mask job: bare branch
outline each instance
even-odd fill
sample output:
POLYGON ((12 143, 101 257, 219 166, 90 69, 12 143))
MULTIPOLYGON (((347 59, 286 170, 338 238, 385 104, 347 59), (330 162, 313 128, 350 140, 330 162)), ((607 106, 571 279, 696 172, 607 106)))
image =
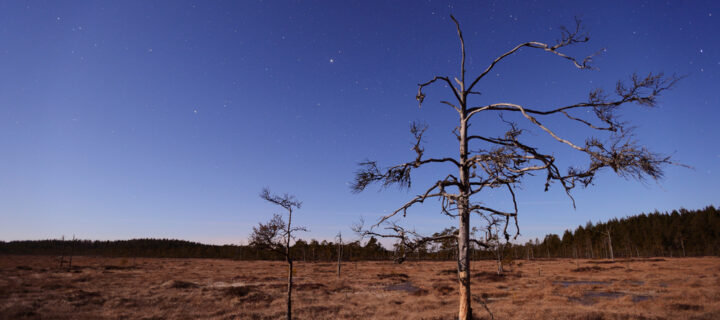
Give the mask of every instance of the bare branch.
POLYGON ((465 63, 466 57, 464 40, 463 37, 459 22, 456 19, 453 15, 450 15, 450 16, 452 20, 455 24, 457 29, 457 31, 461 46, 462 57, 461 62, 461 80, 456 82, 460 85, 460 91, 464 93, 465 73, 465 63))
POLYGON ((457 167, 461 166, 459 162, 452 158, 433 158, 423 159, 424 149, 422 146, 422 136, 427 129, 427 125, 419 125, 413 122, 410 129, 415 139, 415 143, 411 149, 416 152, 416 157, 414 161, 401 164, 382 170, 378 167, 376 161, 366 161, 359 164, 362 167, 356 172, 356 176, 351 188, 352 192, 359 193, 372 183, 379 182, 385 187, 395 184, 405 188, 410 188, 411 184, 411 175, 412 169, 418 168, 425 164, 436 163, 452 163, 457 167))
MULTIPOLYGON (((458 185, 457 179, 453 175, 449 175, 445 179, 438 181, 424 193, 417 196, 393 212, 381 218, 372 228, 376 227, 401 212, 403 213, 403 217, 405 217, 409 208, 418 203, 423 203, 426 199, 440 197, 444 199, 453 199, 457 198, 457 195, 451 194, 445 192, 445 186, 458 185), (437 188, 439 191, 433 193, 437 188)), ((441 204, 444 210, 449 214, 447 211, 447 203, 443 201, 441 204)))
POLYGON ((419 102, 419 106, 421 106, 424 100, 425 96, 425 95, 422 91, 423 88, 430 85, 438 80, 442 80, 446 82, 452 91, 454 96, 455 96, 458 101, 461 101, 460 96, 458 93, 458 91, 452 83, 447 77, 436 76, 431 80, 429 81, 424 83, 418 84, 418 92, 416 96, 416 100, 419 102))
POLYGON ((572 62, 574 66, 580 69, 588 69, 592 68, 589 64, 595 54, 588 56, 581 61, 557 51, 559 49, 563 47, 578 43, 583 43, 589 41, 589 37, 585 34, 581 34, 582 28, 581 21, 576 18, 576 27, 573 32, 569 32, 566 28, 561 27, 562 37, 555 45, 551 46, 547 44, 539 42, 528 42, 517 45, 514 48, 498 57, 467 87, 467 91, 472 91, 475 86, 479 81, 481 79, 493 69, 497 63, 521 49, 521 48, 526 47, 541 49, 545 51, 566 59, 572 62))
POLYGON ((263 188, 260 194, 260 197, 265 200, 278 205, 290 211, 294 208, 301 209, 302 202, 298 201, 295 197, 286 193, 281 196, 277 195, 271 195, 269 188, 263 188))
POLYGON ((588 101, 552 109, 545 111, 528 108, 518 108, 516 104, 506 103, 497 103, 468 109, 467 119, 471 118, 476 113, 488 110, 522 112, 527 114, 548 115, 559 113, 563 114, 570 119, 580 122, 591 128, 601 130, 616 131, 623 128, 623 124, 615 120, 614 111, 625 104, 636 103, 642 106, 652 107, 657 104, 657 99, 664 91, 672 88, 683 77, 675 75, 667 77, 661 73, 657 74, 651 73, 642 78, 635 74, 630 76, 629 82, 618 81, 615 90, 616 98, 610 101, 602 89, 595 89, 588 94, 588 101), (593 110, 595 115, 598 120, 608 125, 607 127, 596 126, 585 120, 572 116, 567 112, 577 109, 589 109, 593 110))
MULTIPOLYGON (((409 230, 399 225, 395 222, 389 222, 385 228, 388 232, 384 233, 374 231, 375 226, 365 230, 362 219, 361 222, 353 226, 353 230, 362 238, 369 236, 374 236, 384 238, 396 239, 399 245, 407 249, 407 251, 403 251, 402 255, 394 259, 399 263, 403 263, 406 258, 406 252, 416 250, 422 247, 428 243, 448 241, 457 241, 458 233, 458 229, 445 229, 449 232, 437 233, 431 236, 423 236, 413 230, 409 230)), ((488 247, 485 243, 475 239, 470 240, 481 246, 488 247)))

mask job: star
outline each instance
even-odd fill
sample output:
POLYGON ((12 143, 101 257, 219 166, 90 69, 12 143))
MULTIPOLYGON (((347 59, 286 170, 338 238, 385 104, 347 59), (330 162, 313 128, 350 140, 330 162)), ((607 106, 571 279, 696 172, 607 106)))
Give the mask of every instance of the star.
POLYGON ((335 61, 335 59, 331 58, 329 59, 329 63, 333 64, 335 61))

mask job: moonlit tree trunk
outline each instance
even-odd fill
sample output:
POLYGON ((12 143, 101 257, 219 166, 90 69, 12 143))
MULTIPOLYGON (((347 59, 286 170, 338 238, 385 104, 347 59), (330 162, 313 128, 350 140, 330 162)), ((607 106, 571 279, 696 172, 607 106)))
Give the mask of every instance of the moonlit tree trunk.
MULTIPOLYGON (((459 298, 459 319, 472 319, 470 276, 470 261, 468 251, 470 244, 470 235, 469 237, 470 225, 469 194, 470 192, 469 168, 466 164, 468 156, 467 119, 464 115, 466 109, 465 100, 462 96, 460 102, 463 112, 460 123, 460 141, 459 156, 460 160, 459 177, 460 182, 458 203, 459 225, 458 239, 457 243, 458 249, 457 263, 458 267, 458 277, 460 297, 459 298)), ((464 52, 463 57, 462 73, 464 78, 464 52)))

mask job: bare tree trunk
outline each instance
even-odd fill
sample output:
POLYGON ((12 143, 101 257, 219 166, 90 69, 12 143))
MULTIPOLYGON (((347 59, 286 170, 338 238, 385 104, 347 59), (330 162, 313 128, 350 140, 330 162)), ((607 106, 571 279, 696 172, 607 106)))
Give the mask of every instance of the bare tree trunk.
POLYGON ((337 266, 337 277, 340 278, 341 274, 341 252, 339 252, 337 266))
MULTIPOLYGON (((470 180, 469 168, 467 164, 468 152, 467 124, 468 120, 466 116, 466 93, 463 93, 460 100, 461 110, 459 133, 460 146, 459 151, 459 179, 460 183, 459 188, 458 210, 460 221, 458 237, 458 253, 457 257, 458 267, 458 275, 460 295, 459 302, 459 320, 472 320, 470 277, 470 261, 468 253, 469 243, 470 216, 469 199, 471 187, 470 180)), ((458 24, 458 33, 460 37, 462 45, 462 57, 460 87, 460 91, 464 91, 465 69, 465 56, 464 43, 458 24)))
POLYGON ((288 263, 288 279, 287 302, 287 320, 292 320, 292 307, 291 309, 292 301, 292 291, 293 269, 293 262, 290 248, 291 235, 292 209, 288 209, 288 221, 287 225, 285 249, 286 249, 286 259, 288 263))
POLYGON ((68 270, 71 270, 72 266, 72 262, 74 251, 75 240, 75 236, 74 234, 72 239, 71 246, 70 255, 69 257, 68 270))
POLYGON ((503 268, 503 253, 504 249, 499 243, 497 247, 496 247, 497 267, 497 273, 498 275, 502 275, 504 271, 503 268))
POLYGON ((338 251, 337 271, 337 277, 340 278, 341 274, 341 263, 343 251, 343 244, 341 235, 339 232, 338 237, 338 247, 337 251, 338 251))
POLYGON ((687 256, 686 255, 684 244, 684 241, 682 237, 681 236, 680 241, 683 254, 683 257, 687 256))
POLYGON ((472 319, 471 299, 470 278, 470 263, 468 254, 469 238, 468 225, 469 227, 469 212, 464 209, 462 210, 466 212, 461 217, 460 228, 458 238, 458 275, 460 296, 459 303, 459 320, 468 320, 472 319))
POLYGON ((613 250, 611 237, 609 228, 607 231, 608 241, 608 245, 610 257, 611 260, 614 261, 614 255, 613 250))
POLYGON ((576 245, 573 245, 572 254, 573 252, 573 258, 576 259, 578 258, 577 252, 577 248, 576 245))
POLYGON ((579 262, 578 260, 579 256, 577 251, 577 247, 574 243, 573 246, 573 257, 576 263, 576 267, 579 268, 579 262))
POLYGON ((291 313, 292 315, 292 306, 291 308, 292 302, 292 281, 293 265, 291 260, 288 260, 288 284, 287 288, 286 307, 287 307, 286 314, 286 318, 287 320, 291 320, 292 318, 291 313))
POLYGON ((61 255, 60 264, 60 268, 62 268, 65 261, 64 262, 65 256, 65 241, 64 234, 61 239, 61 255))

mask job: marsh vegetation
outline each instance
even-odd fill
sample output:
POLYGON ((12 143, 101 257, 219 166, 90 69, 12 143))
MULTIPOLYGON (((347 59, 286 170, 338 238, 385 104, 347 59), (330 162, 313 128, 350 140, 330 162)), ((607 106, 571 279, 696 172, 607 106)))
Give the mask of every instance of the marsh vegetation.
MULTIPOLYGON (((139 258, 134 262, 121 258, 76 257, 71 270, 58 268, 57 257, 0 255, 0 319, 277 319, 286 316, 286 263, 282 261, 234 261, 228 260, 139 258)), ((720 257, 695 258, 652 258, 604 260, 567 259, 519 260, 507 266, 503 276, 497 276, 493 260, 475 261, 472 266, 473 298, 476 304, 486 303, 498 319, 718 319, 720 313, 720 257)), ((295 262, 295 276, 293 317, 297 319, 451 319, 457 317, 457 278, 455 262, 422 262, 410 261, 400 264, 384 261, 351 262, 345 266, 340 280, 336 275, 336 262, 295 262)), ((477 318, 488 318, 488 314, 478 313, 477 318)))

